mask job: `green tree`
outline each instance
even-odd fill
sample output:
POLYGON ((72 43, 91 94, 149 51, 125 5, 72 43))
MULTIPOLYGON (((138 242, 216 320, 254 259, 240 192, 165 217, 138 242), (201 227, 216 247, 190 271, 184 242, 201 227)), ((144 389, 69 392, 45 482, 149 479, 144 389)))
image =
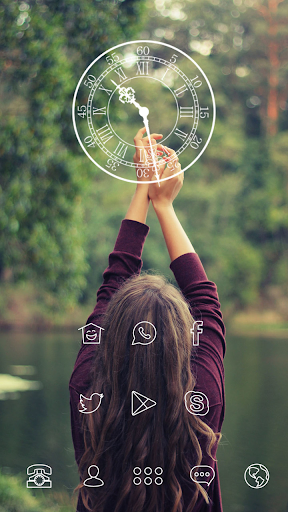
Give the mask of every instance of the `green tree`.
POLYGON ((71 117, 71 107, 73 92, 79 78, 79 70, 84 70, 88 63, 107 48, 132 35, 140 21, 143 8, 143 0, 115 2, 108 0, 102 2, 85 0, 80 3, 75 1, 35 0, 25 2, 4 0, 1 5, 0 29, 1 37, 0 48, 2 60, 1 69, 1 94, 3 113, 1 117, 0 190, 1 195, 0 222, 1 229, 0 246, 0 270, 2 277, 8 269, 12 269, 14 282, 20 279, 34 279, 41 288, 49 292, 51 304, 60 300, 64 303, 74 303, 86 285, 85 274, 88 268, 85 253, 85 230, 83 226, 83 206, 81 200, 91 181, 91 166, 87 165, 73 132, 71 117))
POLYGON ((285 263, 288 249, 287 214, 287 158, 285 162, 287 139, 287 93, 288 54, 285 50, 288 36, 287 21, 288 16, 287 3, 277 0, 191 0, 175 3, 170 0, 155 0, 150 6, 149 19, 143 35, 148 38, 162 40, 189 53, 207 74, 215 94, 217 109, 217 118, 214 133, 208 148, 193 168, 186 173, 184 186, 178 206, 189 233, 206 266, 209 276, 216 280, 224 303, 239 306, 247 305, 263 295, 269 295, 271 286, 278 286, 280 295, 285 293, 288 281, 285 263))

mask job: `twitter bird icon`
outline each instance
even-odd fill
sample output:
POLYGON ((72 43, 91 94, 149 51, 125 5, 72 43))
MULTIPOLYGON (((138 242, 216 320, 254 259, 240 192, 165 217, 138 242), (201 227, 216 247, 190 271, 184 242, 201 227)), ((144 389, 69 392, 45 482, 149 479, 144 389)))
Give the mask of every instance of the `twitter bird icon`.
POLYGON ((92 393, 89 399, 80 393, 80 397, 79 412, 85 414, 89 414, 94 412, 100 407, 102 399, 105 395, 97 393, 92 393))

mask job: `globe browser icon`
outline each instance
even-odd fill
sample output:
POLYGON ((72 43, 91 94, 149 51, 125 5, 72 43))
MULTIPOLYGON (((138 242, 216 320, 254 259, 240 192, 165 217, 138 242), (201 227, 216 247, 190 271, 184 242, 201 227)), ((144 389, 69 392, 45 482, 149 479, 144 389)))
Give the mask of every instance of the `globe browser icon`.
POLYGON ((247 485, 252 488, 255 489, 260 489, 262 488, 268 483, 270 476, 268 469, 262 464, 258 463, 254 463, 247 467, 244 473, 244 479, 247 485))

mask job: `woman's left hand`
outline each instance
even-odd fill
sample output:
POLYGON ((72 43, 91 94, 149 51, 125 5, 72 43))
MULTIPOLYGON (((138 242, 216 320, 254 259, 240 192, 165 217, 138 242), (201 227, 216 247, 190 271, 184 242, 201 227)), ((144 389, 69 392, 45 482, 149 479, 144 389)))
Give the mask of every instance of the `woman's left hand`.
MULTIPOLYGON (((136 151, 133 158, 135 164, 137 179, 137 184, 136 189, 126 215, 124 219, 134 220, 145 224, 150 200, 148 193, 149 187, 149 183, 145 183, 153 180, 153 172, 155 171, 155 167, 151 161, 151 150, 148 137, 142 137, 146 131, 146 127, 142 127, 137 133, 134 139, 135 147, 136 151)), ((152 148, 155 153, 155 160, 158 161, 157 152, 163 154, 163 149, 161 145, 157 144, 157 140, 161 139, 163 135, 153 133, 151 136, 151 142, 152 148)))

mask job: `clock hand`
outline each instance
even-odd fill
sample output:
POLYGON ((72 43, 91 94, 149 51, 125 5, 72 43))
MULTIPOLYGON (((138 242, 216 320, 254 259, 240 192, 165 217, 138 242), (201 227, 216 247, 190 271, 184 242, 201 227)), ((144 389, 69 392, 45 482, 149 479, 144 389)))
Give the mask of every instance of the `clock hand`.
POLYGON ((156 160, 154 154, 152 145, 148 119, 149 109, 146 107, 142 107, 135 99, 135 93, 134 89, 130 87, 126 88, 116 84, 113 80, 111 80, 118 90, 119 94, 119 100, 123 103, 129 103, 134 105, 138 109, 139 113, 143 119, 144 126, 145 126, 149 142, 155 173, 159 185, 160 187, 159 177, 156 160))
POLYGON ((158 182, 159 188, 160 186, 159 177, 156 160, 155 157, 152 145, 150 132, 148 118, 149 109, 145 107, 141 107, 139 110, 139 114, 141 115, 143 119, 144 125, 145 126, 149 142, 149 144, 151 152, 151 156, 153 161, 155 173, 158 182), (146 111, 143 113, 141 113, 141 111, 146 111))

